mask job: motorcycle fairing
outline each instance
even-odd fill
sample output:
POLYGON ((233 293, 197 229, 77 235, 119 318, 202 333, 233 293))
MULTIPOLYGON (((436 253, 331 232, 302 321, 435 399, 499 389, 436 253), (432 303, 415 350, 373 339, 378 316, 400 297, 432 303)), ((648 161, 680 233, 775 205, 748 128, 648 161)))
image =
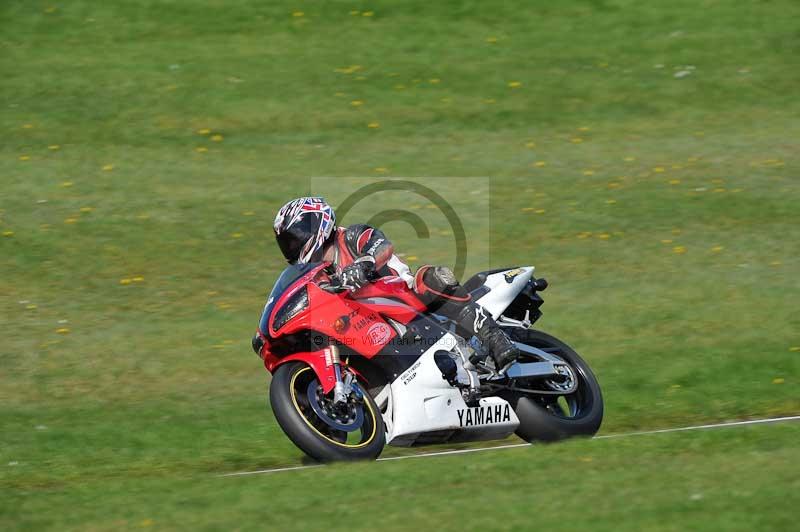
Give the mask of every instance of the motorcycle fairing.
POLYGON ((490 290, 476 301, 489 312, 495 320, 509 307, 516 297, 526 286, 532 277, 535 267, 530 266, 497 271, 487 275, 483 285, 490 290))
POLYGON ((451 351, 457 344, 458 339, 448 332, 420 356, 409 368, 398 376, 376 399, 380 408, 385 409, 384 419, 387 429, 387 443, 397 446, 407 446, 431 443, 501 439, 513 433, 519 425, 519 420, 508 402, 499 397, 488 397, 480 399, 480 405, 471 408, 466 405, 459 390, 450 385, 444 378, 434 359, 436 351, 451 351))
POLYGON ((318 263, 310 263, 306 264, 296 264, 288 266, 280 275, 272 289, 265 304, 259 324, 259 331, 265 336, 269 337, 271 330, 270 326, 273 314, 273 310, 280 309, 285 302, 298 288, 312 279, 326 265, 318 263))
POLYGON ((326 337, 347 346, 367 358, 371 358, 396 337, 397 333, 378 312, 349 298, 342 293, 334 294, 321 289, 313 280, 327 264, 323 263, 314 265, 299 265, 291 266, 284 271, 272 292, 263 313, 259 328, 263 336, 275 339, 304 331, 310 331, 313 338, 319 338, 319 345, 327 344, 326 337), (276 315, 291 297, 304 287, 308 292, 308 305, 276 330, 274 324, 276 315), (337 330, 334 325, 338 318, 348 325, 342 330, 337 330))
POLYGON ((435 321, 426 315, 418 314, 415 319, 405 324, 406 328, 405 334, 398 336, 395 340, 388 344, 371 360, 382 369, 388 380, 392 380, 398 377, 415 363, 430 347, 438 342, 448 333, 435 321))

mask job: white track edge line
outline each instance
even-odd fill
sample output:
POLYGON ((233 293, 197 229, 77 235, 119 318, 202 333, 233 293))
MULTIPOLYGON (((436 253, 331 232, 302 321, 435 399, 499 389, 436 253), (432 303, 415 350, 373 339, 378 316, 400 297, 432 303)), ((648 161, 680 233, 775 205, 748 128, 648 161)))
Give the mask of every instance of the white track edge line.
MULTIPOLYGON (((607 439, 634 436, 678 432, 696 430, 705 430, 719 428, 794 421, 800 420, 800 415, 719 423, 645 431, 597 436, 591 439, 607 439)), ((518 448, 532 446, 528 443, 522 443, 481 448, 464 449, 415 454, 403 456, 380 458, 376 461, 392 461, 408 459, 463 454, 484 451, 518 448)), ((244 476, 301 470, 321 467, 325 464, 312 464, 307 465, 233 473, 218 475, 220 477, 227 477, 244 476)))

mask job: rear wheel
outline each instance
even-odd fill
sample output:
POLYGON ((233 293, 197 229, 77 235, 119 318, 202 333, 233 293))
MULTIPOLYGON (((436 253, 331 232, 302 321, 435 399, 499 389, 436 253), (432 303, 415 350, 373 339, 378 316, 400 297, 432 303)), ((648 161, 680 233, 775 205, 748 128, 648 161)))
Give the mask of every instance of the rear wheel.
MULTIPOLYGON (((520 421, 516 434, 526 441, 556 441, 575 436, 593 436, 600 428, 603 417, 603 400, 599 384, 588 364, 570 347, 560 340, 548 334, 531 329, 505 328, 505 332, 515 341, 538 348, 561 358, 571 367, 572 372, 562 379, 533 383, 516 382, 515 386, 520 388, 539 389, 546 393, 511 391, 504 393, 504 397, 511 403, 520 421), (558 394, 559 388, 575 390, 570 393, 558 394), (570 383, 568 379, 574 379, 576 383, 570 383)), ((534 357, 523 352, 519 362, 531 362, 534 357)))
POLYGON ((385 443, 385 430, 380 412, 371 396, 356 383, 352 383, 354 390, 346 403, 334 403, 332 393, 324 394, 314 371, 307 365, 300 362, 291 362, 281 366, 275 371, 270 387, 270 402, 277 421, 290 440, 308 455, 319 461, 330 461, 374 459, 380 455, 385 443))

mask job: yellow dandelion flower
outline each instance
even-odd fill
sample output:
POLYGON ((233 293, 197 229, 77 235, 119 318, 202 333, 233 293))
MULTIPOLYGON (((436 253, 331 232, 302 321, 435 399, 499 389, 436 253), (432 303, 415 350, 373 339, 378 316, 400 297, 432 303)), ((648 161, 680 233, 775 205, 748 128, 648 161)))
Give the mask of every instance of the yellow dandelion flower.
POLYGON ((203 128, 198 130, 195 132, 199 135, 204 135, 202 136, 208 135, 211 133, 211 129, 207 128, 203 128))
POLYGON ((8 230, 4 231, 3 231, 2 235, 5 237, 11 237, 15 235, 14 231, 8 230))
POLYGON ((659 241, 663 244, 669 244, 673 243, 673 240, 671 239, 663 239, 659 241))
POLYGON ((223 135, 219 134, 216 134, 210 137, 210 139, 214 142, 220 142, 224 140, 224 139, 223 135))
POLYGON ((583 139, 579 137, 574 137, 570 139, 570 143, 571 142, 575 144, 578 144, 583 142, 583 139))
POLYGON ((371 129, 376 129, 380 128, 380 123, 378 122, 371 122, 366 126, 371 129))
POLYGON ((780 378, 774 378, 772 381, 773 384, 782 384, 785 382, 784 378, 780 378))
POLYGON ((114 165, 112 164, 107 164, 102 167, 103 172, 104 171, 111 171, 114 169, 114 165))
POLYGON ((591 176, 595 174, 594 170, 588 169, 583 171, 583 175, 587 176, 591 176))
POLYGON ((69 334, 71 329, 63 327, 61 328, 56 329, 56 333, 59 334, 69 334))
POLYGON ((617 202, 617 200, 613 199, 609 199, 608 201, 607 199, 605 203, 610 205, 612 204, 616 204, 617 202))
POLYGON ((208 151, 208 148, 201 146, 200 147, 196 147, 195 150, 198 153, 204 153, 208 151))
POLYGON ((350 13, 350 15, 354 16, 358 16, 360 13, 360 11, 358 10, 351 10, 350 13))
POLYGON ((789 351, 794 352, 800 352, 800 346, 793 346, 789 348, 789 351))
POLYGON ((402 84, 398 84, 394 86, 395 91, 396 90, 405 90, 406 88, 406 86, 402 84))
POLYGON ((35 304, 29 304, 24 307, 28 310, 35 310, 39 307, 35 304))
POLYGON ((711 251, 716 253, 721 252, 724 248, 724 246, 718 245, 711 247, 711 251))
POLYGON ((531 141, 528 141, 525 146, 528 148, 534 148, 536 146, 535 142, 531 141))
POLYGON ((670 186, 671 185, 677 185, 681 183, 682 182, 678 179, 673 179, 669 181, 670 186))
POLYGON ((30 156, 26 155, 21 155, 20 157, 19 155, 19 160, 22 161, 26 161, 30 160, 30 156))
POLYGON ((237 233, 233 233, 229 236, 234 239, 239 239, 243 237, 244 236, 243 233, 235 232, 237 233))
POLYGON ((602 233, 598 235, 598 238, 606 240, 611 238, 611 235, 607 233, 602 233))
POLYGON ((255 214, 255 212, 253 211, 244 211, 243 210, 242 215, 247 216, 254 216, 255 214))
POLYGON ((80 210, 80 212, 85 213, 89 213, 93 211, 94 209, 91 207, 81 207, 80 210))
POLYGON ((536 209, 534 212, 537 214, 543 214, 547 211, 544 209, 536 209))
POLYGON ((661 173, 665 172, 665 169, 666 168, 658 166, 660 167, 654 167, 653 170, 656 173, 661 173))
POLYGON ((521 209, 524 212, 529 212, 534 210, 534 208, 532 207, 525 207, 521 209))
POLYGON ((363 18, 364 17, 370 17, 374 16, 374 12, 372 11, 366 11, 362 13, 363 18))
POLYGON ((486 37, 486 42, 492 44, 497 42, 498 41, 497 37, 491 36, 487 38, 486 37))
POLYGON ((592 232, 587 232, 586 231, 579 233, 577 236, 577 238, 581 239, 585 239, 591 236, 592 234, 592 232))
POLYGON ((514 89, 519 88, 523 86, 522 82, 518 81, 512 81, 508 83, 508 87, 514 89))
POLYGON ((21 127, 24 129, 32 129, 34 126, 31 124, 25 124, 21 127))
POLYGON ((590 130, 590 127, 586 126, 583 126, 578 128, 579 131, 585 132, 590 130))
POLYGON ((419 257, 411 255, 413 256, 407 256, 406 259, 410 261, 414 261, 419 259, 417 258, 419 257))
POLYGON ((434 78, 429 80, 429 83, 434 84, 439 84, 441 80, 437 78, 434 78))
POLYGON ((373 170, 377 173, 387 173, 388 171, 389 170, 385 167, 377 167, 373 170))
POLYGON ((60 149, 61 148, 60 145, 50 145, 49 144, 48 149, 52 151, 56 151, 60 149))
POLYGON ((292 13, 292 15, 293 17, 298 18, 304 17, 304 15, 305 15, 303 11, 296 11, 292 13))
POLYGON ((144 281, 144 277, 142 276, 134 276, 136 277, 132 277, 131 280, 133 282, 142 282, 144 281))
POLYGON ((609 184, 608 182, 607 188, 612 189, 617 189, 621 187, 621 184, 616 182, 610 182, 609 184))
POLYGON ((77 222, 78 221, 77 218, 69 217, 71 218, 66 218, 64 221, 65 224, 73 224, 77 222))
POLYGON ((533 165, 534 166, 539 168, 544 167, 548 164, 544 161, 536 161, 533 165))
POLYGON ((364 102, 361 100, 353 100, 350 102, 351 106, 358 107, 362 106, 364 102))
POLYGON ((132 280, 129 278, 122 278, 124 279, 120 279, 119 284, 123 285, 127 285, 131 284, 132 280))
POLYGON ((683 246, 678 245, 678 246, 673 247, 673 252, 677 254, 683 254, 686 252, 686 248, 683 246))

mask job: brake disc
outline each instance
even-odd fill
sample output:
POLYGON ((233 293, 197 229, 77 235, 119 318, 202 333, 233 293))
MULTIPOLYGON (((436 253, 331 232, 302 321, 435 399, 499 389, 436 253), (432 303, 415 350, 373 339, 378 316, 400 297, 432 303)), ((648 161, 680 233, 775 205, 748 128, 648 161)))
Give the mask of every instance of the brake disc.
MULTIPOLYGON (((344 408, 339 411, 340 406, 324 396, 316 378, 309 383, 307 391, 307 395, 311 408, 322 421, 334 429, 346 432, 352 432, 358 429, 362 426, 364 419, 363 409, 361 403, 350 400, 344 404, 344 408)), ((357 383, 352 385, 354 389, 358 387, 357 383)))

